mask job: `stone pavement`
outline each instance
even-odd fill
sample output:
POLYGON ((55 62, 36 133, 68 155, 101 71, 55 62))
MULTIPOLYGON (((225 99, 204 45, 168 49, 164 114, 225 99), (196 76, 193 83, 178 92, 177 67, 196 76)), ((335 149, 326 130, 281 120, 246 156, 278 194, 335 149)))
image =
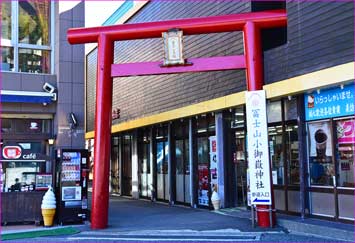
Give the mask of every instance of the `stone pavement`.
MULTIPOLYGON (((187 207, 175 205, 171 206, 161 203, 153 203, 149 201, 141 200, 136 200, 120 197, 111 197, 110 201, 109 216, 109 228, 97 231, 90 230, 89 222, 83 225, 74 226, 80 229, 81 233, 73 235, 57 238, 41 238, 31 239, 31 241, 42 241, 81 242, 91 241, 95 242, 104 241, 143 241, 149 239, 152 241, 186 241, 189 239, 192 241, 214 241, 218 242, 249 241, 277 241, 281 242, 290 241, 301 242, 308 241, 322 242, 349 241, 353 242, 354 230, 353 225, 345 224, 314 219, 306 219, 302 222, 300 217, 296 217, 278 214, 278 226, 274 228, 261 228, 257 227, 253 228, 251 224, 251 213, 243 208, 236 208, 222 209, 219 211, 211 211, 203 209, 194 209, 187 207)), ((2 228, 2 233, 17 232, 31 229, 27 226, 20 227, 7 226, 2 228)), ((33 229, 43 230, 43 227, 39 227, 33 226, 33 229)), ((26 242, 25 238, 22 242, 26 242)))
MULTIPOLYGON (((303 219, 299 216, 294 216, 283 214, 277 213, 277 226, 281 227, 290 232, 306 233, 306 234, 325 237, 347 241, 354 242, 354 224, 348 224, 313 218, 305 218, 303 219)), ((242 218, 251 219, 251 212, 241 207, 236 208, 232 208, 222 209, 218 211, 212 211, 215 213, 233 217, 238 218, 242 218)))

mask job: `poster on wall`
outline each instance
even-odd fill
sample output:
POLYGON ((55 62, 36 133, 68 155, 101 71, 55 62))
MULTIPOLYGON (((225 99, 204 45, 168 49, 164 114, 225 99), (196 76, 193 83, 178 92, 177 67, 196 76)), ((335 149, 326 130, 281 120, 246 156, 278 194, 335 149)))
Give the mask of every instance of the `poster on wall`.
POLYGON ((217 189, 218 183, 218 171, 217 164, 218 166, 217 151, 217 141, 216 136, 211 136, 209 137, 210 145, 210 164, 211 182, 211 188, 212 192, 215 188, 218 192, 218 187, 217 189))
POLYGON ((266 112, 266 99, 264 90, 259 91, 254 91, 246 92, 246 103, 247 125, 247 141, 249 154, 248 163, 249 163, 250 181, 251 203, 254 205, 272 205, 271 197, 270 172, 269 149, 268 134, 266 112))
POLYGON ((205 164, 199 164, 198 167, 199 184, 198 193, 198 204, 201 205, 208 206, 209 204, 209 199, 208 194, 209 188, 208 190, 209 185, 208 180, 208 165, 207 163, 205 164))
POLYGON ((355 120, 339 120, 341 121, 337 121, 337 132, 338 144, 354 144, 355 142, 355 120))
POLYGON ((322 122, 308 123, 308 131, 310 146, 310 156, 313 157, 323 158, 327 156, 331 156, 333 155, 332 144, 332 135, 331 131, 330 122, 329 121, 326 121, 322 122))

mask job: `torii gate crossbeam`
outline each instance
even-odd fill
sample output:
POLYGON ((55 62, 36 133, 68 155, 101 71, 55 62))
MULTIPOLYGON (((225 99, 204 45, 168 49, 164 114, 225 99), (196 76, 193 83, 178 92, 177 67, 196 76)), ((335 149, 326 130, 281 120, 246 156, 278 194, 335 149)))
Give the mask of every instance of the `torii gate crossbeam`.
POLYGON ((235 14, 231 15, 184 19, 144 23, 127 24, 97 27, 69 29, 67 35, 70 44, 98 43, 98 55, 96 89, 95 135, 94 156, 94 169, 92 203, 91 229, 102 229, 107 227, 108 221, 109 181, 109 167, 111 143, 112 82, 112 77, 139 75, 148 75, 172 73, 192 72, 246 68, 247 74, 247 86, 249 91, 260 90, 263 85, 263 71, 260 29, 273 28, 286 26, 287 22, 286 11, 282 10, 269 11, 235 14), (190 35, 238 31, 243 31, 244 35, 245 56, 216 57, 192 59, 194 62, 193 66, 183 66, 168 68, 160 67, 158 62, 147 63, 113 64, 114 41, 154 38, 160 38, 162 33, 174 28, 181 29, 185 35, 190 35))

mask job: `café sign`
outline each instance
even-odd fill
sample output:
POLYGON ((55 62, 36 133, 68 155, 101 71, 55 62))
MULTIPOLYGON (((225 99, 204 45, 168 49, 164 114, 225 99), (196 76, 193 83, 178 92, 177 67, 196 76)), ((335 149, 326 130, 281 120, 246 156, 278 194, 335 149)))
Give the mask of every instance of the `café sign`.
POLYGON ((22 150, 21 147, 17 146, 5 146, 3 149, 3 153, 2 151, 3 158, 8 159, 16 159, 20 158, 22 154, 22 150))
POLYGON ((40 162, 41 161, 45 161, 51 159, 47 156, 39 153, 37 153, 28 149, 25 149, 20 146, 16 145, 7 145, 2 148, 2 156, 1 160, 5 162, 6 161, 36 161, 40 162))

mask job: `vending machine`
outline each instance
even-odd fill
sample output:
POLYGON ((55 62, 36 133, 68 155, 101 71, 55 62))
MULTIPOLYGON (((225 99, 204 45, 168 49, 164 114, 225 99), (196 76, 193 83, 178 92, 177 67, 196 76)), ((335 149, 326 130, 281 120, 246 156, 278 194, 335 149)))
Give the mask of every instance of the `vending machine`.
POLYGON ((56 176, 56 182, 57 214, 58 223, 61 225, 68 222, 83 222, 88 216, 88 167, 89 169, 88 151, 83 149, 63 149, 57 151, 56 176))

